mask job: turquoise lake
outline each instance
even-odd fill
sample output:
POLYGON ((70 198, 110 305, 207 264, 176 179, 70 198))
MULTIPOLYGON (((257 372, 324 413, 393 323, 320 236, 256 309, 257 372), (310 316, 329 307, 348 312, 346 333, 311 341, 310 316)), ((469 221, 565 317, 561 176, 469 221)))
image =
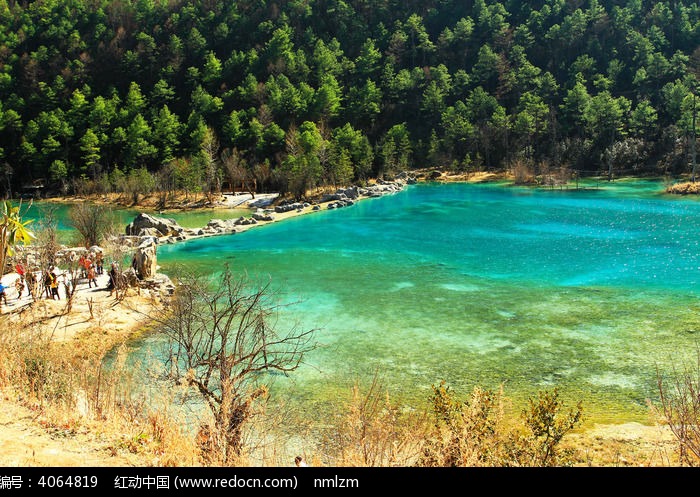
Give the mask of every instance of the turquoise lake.
POLYGON ((558 387, 566 402, 582 400, 588 422, 649 421, 648 400, 657 400, 657 369, 666 372, 696 358, 700 321, 700 204, 695 199, 664 196, 662 182, 634 180, 599 184, 597 188, 552 190, 493 184, 418 184, 390 196, 366 200, 347 208, 318 212, 236 234, 199 239, 158 248, 158 263, 165 274, 182 264, 201 273, 216 275, 228 263, 233 271, 270 279, 289 301, 301 301, 286 310, 278 327, 297 319, 303 328, 317 328, 316 338, 322 346, 307 356, 304 365, 287 377, 277 377, 272 390, 288 397, 321 421, 356 382, 367 383, 377 372, 395 403, 424 406, 434 385, 444 380, 464 399, 475 386, 503 390, 517 407, 543 389, 558 387))
POLYGON ((664 196, 662 183, 638 181, 603 183, 599 188, 556 190, 523 188, 496 184, 419 184, 391 196, 366 200, 347 208, 318 212, 236 234, 199 239, 158 248, 158 263, 165 274, 183 264, 193 271, 215 275, 228 263, 233 271, 270 281, 290 301, 301 301, 287 309, 279 326, 298 320, 302 327, 318 329, 316 337, 322 346, 307 356, 304 366, 287 377, 276 378, 273 390, 292 399, 321 421, 356 382, 364 385, 377 373, 395 403, 424 406, 433 385, 444 380, 465 399, 474 386, 496 389, 503 385, 505 395, 518 405, 541 390, 557 387, 566 401, 582 400, 588 422, 649 421, 648 400, 657 400, 657 373, 695 359, 700 320, 700 261, 698 257, 700 206, 694 199, 664 196))

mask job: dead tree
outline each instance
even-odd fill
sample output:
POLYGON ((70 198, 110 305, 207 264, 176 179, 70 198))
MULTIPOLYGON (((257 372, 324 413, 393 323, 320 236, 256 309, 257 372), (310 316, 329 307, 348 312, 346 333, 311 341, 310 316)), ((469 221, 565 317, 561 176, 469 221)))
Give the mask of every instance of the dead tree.
POLYGON ((314 348, 313 335, 315 330, 300 330, 295 326, 281 332, 277 325, 277 313, 286 305, 277 302, 268 282, 264 284, 254 284, 246 277, 236 277, 227 268, 211 282, 192 276, 181 276, 167 313, 157 319, 168 344, 166 371, 169 378, 178 384, 190 387, 193 394, 203 400, 213 415, 213 423, 203 424, 198 437, 205 461, 212 464, 231 465, 242 455, 245 448, 244 429, 255 415, 257 406, 267 397, 267 387, 274 373, 286 374, 299 368, 305 354, 314 348))

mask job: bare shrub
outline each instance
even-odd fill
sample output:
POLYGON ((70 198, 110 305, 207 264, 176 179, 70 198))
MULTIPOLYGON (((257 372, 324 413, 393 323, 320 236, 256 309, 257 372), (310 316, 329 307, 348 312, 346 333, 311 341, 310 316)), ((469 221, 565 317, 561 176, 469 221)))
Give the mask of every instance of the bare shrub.
POLYGON ((176 185, 175 171, 172 163, 168 163, 161 166, 154 177, 155 182, 154 189, 158 196, 158 201, 155 209, 162 210, 167 207, 169 199, 175 197, 175 183, 176 185))
POLYGON ((255 199, 255 193, 257 188, 256 179, 250 167, 237 149, 224 149, 221 155, 221 160, 230 183, 231 191, 235 192, 238 185, 247 192, 250 193, 252 198, 255 199))
POLYGON ((402 410, 399 406, 392 403, 379 378, 375 375, 365 391, 358 385, 353 386, 351 399, 337 425, 326 439, 325 445, 335 466, 379 467, 408 466, 414 465, 418 459, 425 434, 426 418, 415 413, 402 410))
POLYGON ((582 408, 580 403, 572 410, 565 412, 557 390, 539 392, 537 399, 529 399, 529 408, 522 411, 519 424, 505 416, 507 403, 502 391, 496 392, 475 387, 469 399, 462 402, 457 400, 454 392, 443 382, 438 386, 433 386, 432 402, 435 418, 434 430, 427 441, 420 462, 424 466, 479 466, 502 467, 522 466, 529 467, 571 466, 575 460, 575 450, 560 447, 561 439, 582 422, 582 408))
POLYGON ((73 206, 70 211, 70 220, 71 224, 79 234, 81 244, 85 247, 90 247, 96 245, 100 245, 106 237, 115 231, 114 227, 115 223, 110 211, 101 205, 86 203, 80 203, 73 206))
POLYGON ((130 196, 133 205, 138 205, 141 196, 147 196, 155 190, 156 186, 156 178, 144 167, 140 167, 142 168, 130 170, 125 179, 125 188, 124 192, 130 196))
POLYGON ((534 168, 529 164, 525 161, 521 159, 517 159, 512 163, 511 168, 512 174, 516 185, 530 184, 534 183, 535 179, 534 168))
POLYGON ((567 185, 571 180, 574 175, 574 173, 568 164, 562 164, 557 170, 557 180, 559 185, 567 185))
POLYGON ((680 370, 674 367, 671 374, 667 379, 657 370, 657 383, 660 396, 660 415, 667 424, 678 444, 679 458, 681 464, 692 466, 700 466, 700 350, 698 350, 697 361, 693 366, 684 365, 680 370))

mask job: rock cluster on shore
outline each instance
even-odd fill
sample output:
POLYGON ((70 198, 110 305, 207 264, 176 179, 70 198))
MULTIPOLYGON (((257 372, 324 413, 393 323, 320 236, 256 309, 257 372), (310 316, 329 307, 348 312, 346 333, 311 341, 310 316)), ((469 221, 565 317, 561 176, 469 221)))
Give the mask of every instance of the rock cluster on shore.
POLYGON ((211 219, 206 226, 198 228, 184 228, 172 219, 141 213, 126 227, 124 241, 132 245, 139 245, 146 239, 154 243, 174 243, 200 237, 238 233, 253 226, 273 222, 280 219, 276 216, 285 217, 321 210, 324 204, 327 210, 350 206, 364 198, 375 198, 401 191, 408 184, 412 184, 416 181, 406 173, 401 173, 394 181, 380 180, 371 185, 362 187, 354 186, 338 189, 335 193, 323 195, 317 202, 282 202, 272 208, 268 198, 263 204, 259 201, 250 201, 247 205, 254 210, 249 217, 242 216, 235 219, 211 219))

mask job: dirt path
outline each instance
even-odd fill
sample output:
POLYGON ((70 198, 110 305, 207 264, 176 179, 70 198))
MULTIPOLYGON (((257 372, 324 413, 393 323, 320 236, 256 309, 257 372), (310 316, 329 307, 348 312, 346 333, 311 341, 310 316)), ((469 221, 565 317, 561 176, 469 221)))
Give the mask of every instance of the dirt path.
MULTIPOLYGON (((68 343, 78 351, 86 341, 98 340, 106 344, 109 339, 117 341, 141 328, 146 322, 145 313, 156 303, 154 295, 145 290, 130 289, 126 298, 120 301, 111 295, 107 287, 109 279, 106 274, 97 276, 97 288, 82 280, 77 283, 71 312, 66 313, 65 289, 61 288, 60 294, 61 300, 52 300, 43 295, 35 302, 25 290, 19 299, 13 283, 19 275, 12 273, 4 276, 1 281, 8 286, 8 304, 0 306, 0 320, 39 320, 43 336, 50 336, 54 341, 68 343)), ((9 391, 0 391, 0 467, 59 466, 103 467, 122 466, 145 466, 147 462, 125 451, 113 449, 114 438, 106 438, 104 427, 93 426, 87 421, 76 426, 56 426, 55 422, 48 423, 39 410, 34 411, 14 397, 9 391)))
POLYGON ((112 450, 110 442, 87 430, 77 431, 43 426, 39 415, 31 410, 7 398, 2 398, 0 412, 0 467, 97 467, 144 466, 145 462, 130 454, 112 450))

